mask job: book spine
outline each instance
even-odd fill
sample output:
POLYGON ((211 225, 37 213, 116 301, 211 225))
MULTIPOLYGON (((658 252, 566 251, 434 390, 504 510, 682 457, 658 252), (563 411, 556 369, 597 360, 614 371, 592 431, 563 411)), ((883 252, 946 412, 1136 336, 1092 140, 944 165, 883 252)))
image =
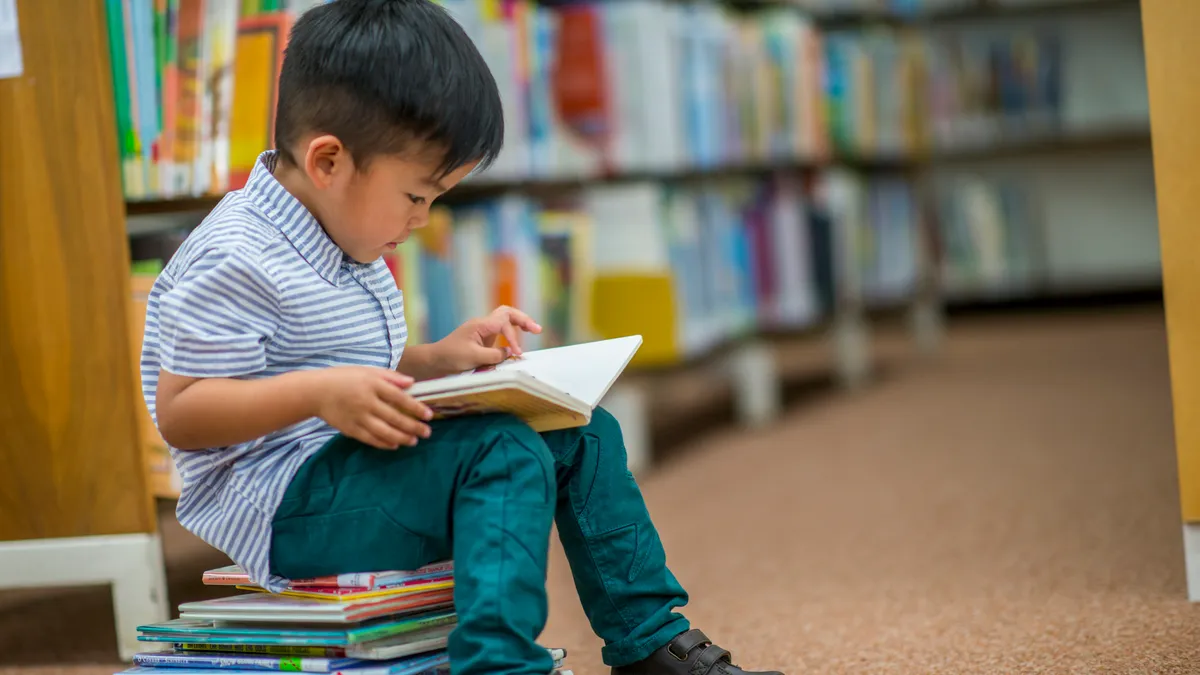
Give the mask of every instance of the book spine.
POLYGON ((328 672, 333 669, 355 664, 358 660, 350 659, 333 660, 321 657, 265 656, 246 655, 242 656, 171 653, 143 653, 135 655, 134 662, 137 666, 150 667, 181 667, 215 669, 277 671, 300 672, 328 672))
POLYGON ((203 585, 230 586, 236 586, 240 584, 246 584, 250 582, 247 576, 240 576, 233 574, 206 574, 202 578, 203 585))
POLYGON ((128 94, 130 125, 129 129, 131 144, 128 171, 129 196, 133 198, 143 198, 147 196, 144 178, 144 163, 142 157, 142 145, 144 141, 142 133, 139 93, 141 85, 138 80, 137 63, 137 52, 135 48, 135 35, 134 0, 122 0, 123 44, 126 82, 128 86, 128 94))
POLYGON ((140 131, 140 155, 142 188, 146 196, 155 196, 157 187, 155 176, 156 166, 154 154, 158 132, 159 100, 156 83, 153 9, 150 0, 134 0, 131 6, 131 25, 133 32, 134 65, 137 88, 138 123, 140 131))
POLYGON ((133 149, 126 53, 124 48, 125 36, 123 9, 121 0, 106 0, 106 18, 108 31, 111 66, 111 73, 115 104, 115 113, 118 138, 118 150, 122 172, 123 191, 126 198, 132 195, 133 187, 130 183, 131 175, 129 170, 133 149))
POLYGON ((260 654, 286 656, 328 657, 346 657, 346 651, 345 647, 334 647, 291 645, 272 645, 225 643, 184 643, 174 643, 174 649, 178 651, 207 652, 220 652, 240 654, 260 654))

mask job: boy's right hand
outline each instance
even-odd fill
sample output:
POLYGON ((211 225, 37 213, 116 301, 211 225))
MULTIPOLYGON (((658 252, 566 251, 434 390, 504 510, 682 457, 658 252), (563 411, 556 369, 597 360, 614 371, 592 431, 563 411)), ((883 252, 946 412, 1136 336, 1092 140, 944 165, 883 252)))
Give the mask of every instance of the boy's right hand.
POLYGON ((419 438, 429 438, 430 428, 424 421, 432 418, 432 411, 405 391, 414 383, 412 378, 389 369, 360 366, 341 366, 322 370, 317 385, 317 416, 345 435, 381 449, 396 449, 402 445, 415 446, 419 438))

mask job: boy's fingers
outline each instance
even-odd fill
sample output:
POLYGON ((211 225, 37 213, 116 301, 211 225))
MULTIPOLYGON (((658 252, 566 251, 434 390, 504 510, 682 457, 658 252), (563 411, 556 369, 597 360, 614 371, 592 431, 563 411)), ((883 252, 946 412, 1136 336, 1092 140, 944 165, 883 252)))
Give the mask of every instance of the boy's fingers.
POLYGON ((508 350, 504 348, 490 347, 481 347, 477 352, 479 362, 483 364, 493 365, 501 363, 508 358, 509 354, 508 350))
POLYGON ((490 337, 497 335, 503 335, 516 354, 520 354, 520 344, 517 336, 518 334, 506 315, 497 312, 480 322, 480 336, 484 338, 485 348, 487 342, 491 342, 490 337))
POLYGON ((366 431, 372 435, 383 440, 387 443, 386 448, 395 449, 400 446, 410 446, 416 444, 416 437, 398 430, 392 427, 381 419, 377 418, 371 418, 365 423, 366 431))
POLYGON ((406 388, 410 387, 414 384, 414 380, 411 377, 390 369, 384 369, 382 375, 384 379, 393 384, 402 388, 406 388))
POLYGON ((515 325, 525 330, 536 334, 541 332, 541 327, 528 315, 520 310, 506 306, 498 308, 497 313, 501 315, 507 323, 515 325))
POLYGON ((390 427, 413 436, 428 438, 431 430, 428 425, 401 412, 381 401, 373 412, 379 418, 390 427))
POLYGON ((427 420, 432 418, 432 410, 402 390, 392 387, 384 387, 379 388, 378 393, 383 400, 401 412, 415 418, 427 420))
POLYGON ((527 331, 533 333, 540 333, 541 329, 540 325, 535 322, 531 317, 515 309, 512 322, 527 331))
POLYGON ((519 338, 519 334, 515 327, 510 323, 505 323, 502 327, 502 331, 505 337, 512 349, 514 354, 519 356, 522 352, 519 338))

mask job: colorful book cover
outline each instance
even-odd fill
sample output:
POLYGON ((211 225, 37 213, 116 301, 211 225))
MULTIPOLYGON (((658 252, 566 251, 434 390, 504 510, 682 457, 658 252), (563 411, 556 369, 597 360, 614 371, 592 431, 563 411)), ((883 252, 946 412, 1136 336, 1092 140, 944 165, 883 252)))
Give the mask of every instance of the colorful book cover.
MULTIPOLYGON (((278 594, 295 597, 317 598, 331 601, 346 602, 356 600, 408 593, 414 593, 451 588, 455 585, 452 578, 427 580, 421 579, 385 585, 367 591, 347 588, 306 588, 285 590, 278 594)), ((260 592, 266 592, 257 586, 239 585, 239 589, 260 592)))
POLYGON ((505 224, 504 212, 498 203, 489 210, 488 225, 493 274, 492 306, 506 305, 514 307, 518 305, 519 263, 505 224))
POLYGON ((453 232, 456 266, 454 290, 457 304, 464 318, 484 316, 494 309, 493 300, 493 261, 488 227, 489 209, 478 206, 454 209, 455 226, 453 232))
POLYGON ((400 616, 438 609, 453 607, 453 588, 441 590, 346 602, 331 602, 322 599, 300 598, 274 594, 253 593, 180 604, 179 611, 182 618, 220 621, 259 622, 355 623, 387 616, 400 616))
POLYGON ((611 132, 611 98, 608 91, 609 68, 604 40, 602 8, 594 4, 582 3, 565 5, 558 9, 558 29, 554 48, 558 55, 551 69, 553 103, 557 116, 567 128, 596 148, 604 147, 611 132))
POLYGON ((171 672, 180 675, 189 670, 210 675, 213 669, 230 670, 328 673, 335 670, 364 663, 361 659, 341 657, 282 656, 266 655, 174 652, 143 652, 133 656, 133 665, 145 668, 172 668, 171 672))
POLYGON ((136 140, 133 128, 129 84, 127 57, 125 46, 125 13, 123 0, 106 0, 106 24, 108 31, 111 71, 118 139, 118 150, 124 196, 129 199, 135 195, 133 162, 136 151, 136 140))
POLYGON ((129 182, 131 197, 137 199, 145 198, 147 194, 145 176, 146 168, 142 148, 144 142, 140 100, 136 42, 135 4, 139 0, 122 0, 122 14, 126 75, 129 98, 130 128, 132 139, 129 182))
POLYGON ((292 20, 291 14, 283 12, 266 13, 239 20, 234 63, 233 94, 229 132, 229 189, 236 190, 244 186, 259 155, 274 146, 274 124, 278 93, 278 80, 292 20))
MULTIPOLYGON (((511 202, 510 218, 517 257, 519 261, 519 277, 517 302, 514 306, 534 317, 544 316, 545 312, 542 291, 540 244, 536 212, 538 207, 528 199, 516 199, 511 202)), ((543 335, 530 333, 522 336, 522 347, 527 350, 541 349, 543 345, 543 335)))
POLYGON ((289 672, 314 672, 353 675, 415 675, 429 673, 450 663, 445 649, 395 659, 372 661, 357 659, 321 660, 326 662, 320 670, 314 670, 310 664, 319 662, 315 659, 256 659, 252 657, 234 657, 216 661, 212 656, 205 661, 186 663, 159 660, 152 665, 142 665, 135 656, 135 666, 122 672, 117 675, 212 675, 214 669, 218 669, 227 675, 236 675, 240 673, 259 675, 265 670, 289 672), (300 671, 296 666, 308 668, 300 671))
POLYGON ((163 25, 160 58, 160 68, 162 73, 161 104, 161 126, 157 150, 159 195, 165 198, 177 196, 174 176, 175 156, 174 150, 177 137, 177 128, 179 89, 179 0, 159 0, 163 7, 163 25))
MULTIPOLYGON (((371 590, 407 583, 421 581, 453 579, 454 561, 444 561, 424 566, 416 570, 402 571, 387 571, 352 573, 304 579, 291 580, 289 587, 293 589, 334 588, 352 589, 356 591, 371 590)), ((249 584, 249 575, 238 565, 230 565, 205 571, 202 576, 202 582, 206 585, 216 585, 235 586, 249 584)))
POLYGON ((159 128, 160 101, 157 84, 154 16, 152 0, 132 0, 131 11, 135 72, 137 87, 138 122, 140 141, 141 178, 143 182, 143 194, 153 197, 158 194, 157 168, 155 158, 159 128))
POLYGON ((155 90, 157 97, 155 109, 157 132, 153 140, 152 152, 155 160, 153 185, 155 185, 155 194, 162 195, 161 172, 162 166, 166 95, 165 90, 165 76, 166 54, 168 46, 167 31, 167 0, 152 0, 152 5, 155 90))
POLYGON ((457 305, 454 285, 455 267, 453 239, 453 221, 450 211, 442 207, 435 207, 430 210, 428 225, 416 232, 415 241, 405 245, 419 244, 421 252, 420 269, 422 287, 426 290, 428 340, 433 341, 439 340, 453 332, 462 322, 462 317, 457 305))
POLYGON ((452 610, 437 610, 424 614, 396 619, 384 619, 342 628, 319 628, 296 625, 256 627, 201 620, 179 618, 160 623, 140 626, 138 640, 158 642, 181 642, 318 646, 344 646, 357 645, 420 631, 424 629, 449 626, 456 622, 456 613, 452 610))
POLYGON ((428 319, 428 301, 422 282, 422 252, 418 241, 411 241, 397 248, 400 253, 402 261, 401 267, 404 285, 402 289, 405 319, 409 330, 409 343, 414 344, 429 341, 428 319))
POLYGON ((592 288, 594 277, 590 262, 590 221, 584 213, 561 210, 540 212, 539 220, 541 286, 543 299, 543 346, 551 347, 591 340, 590 313, 592 288))
POLYGON ((207 70, 204 63, 205 51, 203 47, 204 33, 205 0, 179 0, 177 69, 178 77, 178 101, 175 124, 176 136, 173 146, 174 178, 171 188, 173 194, 196 194, 198 190, 197 170, 201 162, 200 150, 201 136, 201 106, 205 93, 204 74, 207 70))
POLYGON ((346 647, 291 645, 239 644, 216 642, 195 642, 177 641, 171 646, 175 651, 183 653, 218 654, 248 654, 293 657, 334 658, 346 658, 347 651, 346 647))
POLYGON ((228 189, 230 164, 230 129, 233 98, 235 55, 238 25, 238 8, 232 1, 209 2, 205 18, 203 48, 205 52, 205 95, 201 108, 201 182, 197 187, 200 194, 222 194, 228 189))

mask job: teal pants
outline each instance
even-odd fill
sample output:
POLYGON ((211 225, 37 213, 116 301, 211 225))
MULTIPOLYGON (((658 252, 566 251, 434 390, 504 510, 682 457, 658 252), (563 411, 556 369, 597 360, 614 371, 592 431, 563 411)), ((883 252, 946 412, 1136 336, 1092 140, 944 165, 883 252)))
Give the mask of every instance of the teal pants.
POLYGON ((448 642, 453 674, 546 674, 553 668, 547 651, 535 642, 547 622, 546 572, 551 525, 556 524, 582 605, 595 633, 604 640, 603 657, 606 665, 619 666, 641 660, 690 626, 675 609, 687 603, 687 594, 667 567, 664 549, 627 465, 622 433, 616 419, 600 408, 587 427, 538 434, 514 417, 496 414, 433 422, 431 436, 412 448, 379 450, 339 435, 305 463, 288 487, 273 522, 272 565, 275 572, 290 579, 348 572, 414 568, 451 557, 455 562, 455 602, 459 622, 448 642))

